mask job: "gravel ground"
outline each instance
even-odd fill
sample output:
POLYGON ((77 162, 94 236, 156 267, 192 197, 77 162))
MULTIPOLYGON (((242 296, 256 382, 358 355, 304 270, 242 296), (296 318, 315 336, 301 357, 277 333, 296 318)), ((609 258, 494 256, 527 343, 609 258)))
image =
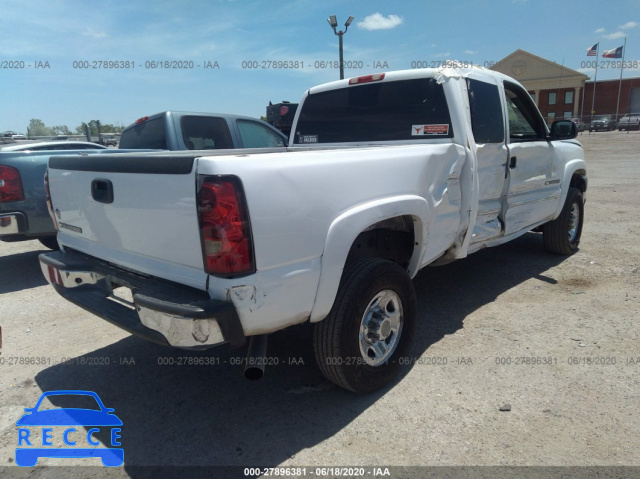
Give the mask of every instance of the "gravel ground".
MULTIPOLYGON (((245 353, 221 348, 199 353, 173 351, 133 337, 63 300, 47 285, 39 269, 36 256, 44 251, 38 242, 0 243, 0 325, 3 329, 0 356, 0 473, 33 477, 84 477, 89 469, 45 467, 59 465, 100 465, 97 459, 42 459, 32 471, 15 467, 16 422, 25 407, 33 407, 43 391, 66 389, 94 390, 124 423, 122 437, 126 466, 116 472, 99 467, 90 469, 91 475, 145 475, 137 466, 164 465, 297 467, 334 466, 389 466, 392 478, 451 471, 446 469, 392 469, 399 466, 640 466, 640 387, 639 307, 640 277, 640 132, 607 132, 579 135, 587 154, 589 182, 585 223, 579 253, 567 258, 545 254, 540 234, 531 233, 500 247, 484 250, 454 264, 423 270, 414 280, 418 296, 419 318, 413 361, 396 384, 373 395, 355 396, 324 381, 313 363, 308 326, 298 326, 271 336, 268 355, 280 363, 268 369, 262 382, 244 381, 238 362, 245 353), (176 365, 195 359, 209 364, 176 365)), ((562 474, 606 475, 613 470, 563 469, 562 474)), ((483 470, 495 478, 510 468, 473 470, 473 478, 483 470)), ((637 477, 640 467, 616 473, 619 477, 637 477)), ((554 469, 535 470, 535 478, 554 469)))

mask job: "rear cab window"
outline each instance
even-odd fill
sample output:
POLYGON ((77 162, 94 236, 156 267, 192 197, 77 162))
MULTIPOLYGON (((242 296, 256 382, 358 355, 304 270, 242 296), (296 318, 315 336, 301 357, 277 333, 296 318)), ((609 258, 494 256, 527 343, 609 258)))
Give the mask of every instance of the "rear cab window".
POLYGON ((433 79, 411 79, 405 80, 371 83, 311 94, 304 101, 294 136, 294 144, 308 144, 354 142, 370 142, 453 138, 453 129, 443 87, 433 79))
POLYGON ((194 116, 193 115, 181 117, 181 127, 183 140, 187 149, 192 150, 217 149, 233 149, 233 143, 227 122, 225 119, 218 117, 194 116))
POLYGON ((135 125, 122 133, 119 146, 120 149, 168 149, 164 124, 164 118, 155 118, 135 125))

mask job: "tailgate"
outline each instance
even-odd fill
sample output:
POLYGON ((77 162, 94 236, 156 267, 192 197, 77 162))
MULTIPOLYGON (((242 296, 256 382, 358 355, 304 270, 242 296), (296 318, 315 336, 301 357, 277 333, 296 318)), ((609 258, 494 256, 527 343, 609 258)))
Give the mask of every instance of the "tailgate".
POLYGON ((49 161, 49 183, 52 205, 59 228, 58 241, 63 245, 133 271, 162 278, 205 290, 207 276, 204 272, 196 203, 196 160, 193 154, 152 154, 136 153, 102 156, 83 156, 79 155, 51 157, 49 161))

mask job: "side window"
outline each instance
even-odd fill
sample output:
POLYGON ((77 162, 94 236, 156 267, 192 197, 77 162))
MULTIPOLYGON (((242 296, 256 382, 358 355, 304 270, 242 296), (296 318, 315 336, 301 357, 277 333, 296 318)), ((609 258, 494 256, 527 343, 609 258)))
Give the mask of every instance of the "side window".
POLYGON ((33 148, 32 147, 32 151, 53 151, 62 150, 66 149, 64 144, 59 144, 61 145, 54 145, 44 146, 33 148))
POLYGON ((72 143, 68 144, 66 144, 61 148, 59 149, 71 150, 75 150, 94 149, 100 149, 100 147, 99 146, 89 145, 80 145, 72 143))
POLYGON ((279 147, 285 146, 283 138, 265 126, 255 122, 244 120, 238 120, 237 123, 244 148, 256 148, 279 147))
POLYGON ((541 140, 545 139, 546 133, 544 122, 528 93, 517 86, 517 85, 506 82, 504 82, 509 126, 510 141, 524 141, 541 140))
POLYGON ((467 79, 468 94, 471 114, 471 121, 474 138, 477 143, 500 143, 504 142, 504 125, 502 107, 497 85, 493 85, 485 82, 471 79, 467 79))
POLYGON ((234 147, 226 120, 218 117, 190 116, 185 116, 181 118, 181 125, 183 140, 187 149, 191 150, 214 149, 232 149, 234 147))

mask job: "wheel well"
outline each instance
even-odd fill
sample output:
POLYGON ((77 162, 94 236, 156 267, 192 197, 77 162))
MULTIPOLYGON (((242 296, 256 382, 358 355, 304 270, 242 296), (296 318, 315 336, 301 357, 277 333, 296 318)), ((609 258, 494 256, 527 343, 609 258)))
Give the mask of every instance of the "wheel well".
POLYGON ((384 220, 368 227, 357 236, 350 248, 347 260, 363 257, 375 257, 389 260, 395 262, 406 270, 413 254, 415 242, 414 227, 414 221, 411 216, 405 215, 384 220))
POLYGON ((587 185, 586 172, 583 170, 578 170, 573 173, 570 183, 570 186, 579 189, 583 193, 587 190, 587 185))

